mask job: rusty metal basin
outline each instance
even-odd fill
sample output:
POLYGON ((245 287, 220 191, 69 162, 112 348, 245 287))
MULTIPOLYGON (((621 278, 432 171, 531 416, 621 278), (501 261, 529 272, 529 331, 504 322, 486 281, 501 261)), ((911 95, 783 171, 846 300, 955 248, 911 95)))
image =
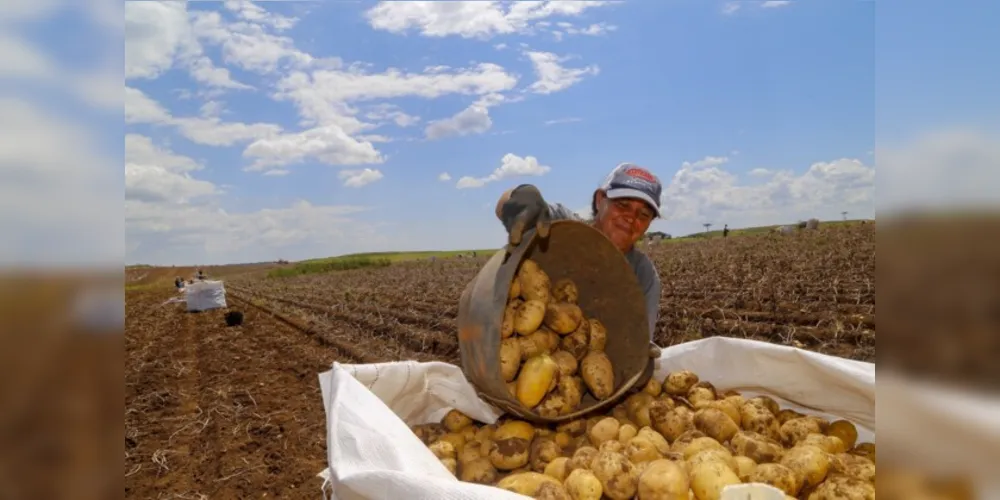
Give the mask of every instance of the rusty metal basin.
POLYGON ((459 301, 458 324, 462 370, 481 398, 508 413, 523 419, 540 423, 556 423, 572 420, 593 412, 607 409, 622 400, 635 386, 646 383, 654 368, 649 357, 649 335, 644 296, 635 275, 623 254, 600 231, 580 221, 563 220, 553 222, 548 238, 538 238, 533 229, 525 234, 520 245, 510 252, 501 249, 482 267, 477 275, 466 287, 459 301), (556 417, 542 417, 523 405, 510 395, 500 372, 501 325, 511 283, 521 262, 527 258, 536 261, 553 282, 564 277, 571 278, 577 285, 579 293, 578 303, 586 317, 598 318, 607 328, 606 353, 614 366, 616 389, 612 396, 601 402, 588 394, 584 397, 579 411, 556 417))

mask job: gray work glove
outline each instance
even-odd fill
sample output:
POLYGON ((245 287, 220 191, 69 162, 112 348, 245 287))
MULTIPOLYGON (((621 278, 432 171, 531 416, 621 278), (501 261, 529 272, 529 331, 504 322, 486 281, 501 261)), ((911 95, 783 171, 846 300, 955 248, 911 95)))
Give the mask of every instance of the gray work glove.
POLYGON ((508 252, 512 250, 521 243, 524 232, 533 226, 537 227, 537 235, 544 238, 548 236, 551 217, 549 207, 537 188, 529 184, 524 184, 514 189, 508 199, 501 207, 501 219, 508 233, 508 252))

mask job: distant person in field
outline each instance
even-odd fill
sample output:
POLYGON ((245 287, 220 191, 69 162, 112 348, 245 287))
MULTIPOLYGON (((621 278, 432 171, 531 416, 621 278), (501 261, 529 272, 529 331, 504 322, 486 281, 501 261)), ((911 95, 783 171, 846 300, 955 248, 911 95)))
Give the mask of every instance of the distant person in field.
POLYGON ((725 226, 724 224, 723 234, 723 238, 727 237, 729 233, 728 224, 727 224, 725 226))
MULTIPOLYGON (((658 316, 661 291, 661 282, 655 267, 649 258, 636 247, 636 243, 642 238, 655 218, 661 217, 660 204, 662 185, 658 178, 647 170, 631 163, 623 163, 615 167, 600 186, 593 192, 591 205, 592 225, 608 237, 625 256, 636 275, 645 296, 651 340, 655 333, 655 326, 658 316)), ((523 184, 503 193, 497 203, 496 214, 508 232, 511 247, 520 244, 524 231, 535 226, 540 237, 548 237, 549 224, 554 220, 567 219, 584 220, 575 213, 560 203, 549 204, 534 185, 523 184)))

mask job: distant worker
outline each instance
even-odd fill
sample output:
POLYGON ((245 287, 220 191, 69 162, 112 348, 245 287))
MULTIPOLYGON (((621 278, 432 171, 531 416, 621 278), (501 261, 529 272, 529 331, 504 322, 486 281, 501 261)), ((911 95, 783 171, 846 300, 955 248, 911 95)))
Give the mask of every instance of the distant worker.
POLYGON ((729 233, 728 224, 727 224, 725 226, 724 224, 723 234, 723 238, 727 237, 729 233))
POLYGON ((182 278, 180 277, 176 277, 175 280, 175 288, 180 289, 184 288, 184 282, 182 278))
POLYGON ((203 281, 205 277, 203 270, 199 269, 197 272, 197 278, 199 281, 203 281))
MULTIPOLYGON (((593 193, 591 208, 593 226, 604 234, 624 255, 637 277, 645 297, 651 341, 655 335, 655 327, 658 316, 661 291, 661 282, 654 264, 647 256, 636 248, 636 244, 647 231, 652 221, 661 216, 660 205, 662 186, 658 178, 645 169, 630 163, 620 163, 593 193)), ((524 231, 535 226, 540 237, 547 237, 551 221, 568 219, 583 220, 574 211, 559 203, 551 204, 544 200, 539 190, 531 184, 522 184, 504 193, 497 202, 496 214, 508 232, 511 248, 520 244, 524 231)), ((650 354, 654 357, 659 357, 658 349, 650 354)))

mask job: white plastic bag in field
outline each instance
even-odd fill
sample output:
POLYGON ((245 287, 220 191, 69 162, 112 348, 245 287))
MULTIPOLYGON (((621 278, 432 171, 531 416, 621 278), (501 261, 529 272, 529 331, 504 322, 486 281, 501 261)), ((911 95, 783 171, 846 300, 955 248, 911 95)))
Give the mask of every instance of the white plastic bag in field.
MULTIPOLYGON (((460 482, 449 473, 409 429, 408 425, 438 421, 453 407, 484 423, 494 423, 501 413, 480 400, 458 366, 442 363, 395 362, 363 365, 334 364, 331 370, 319 375, 327 421, 328 468, 320 474, 329 482, 325 487, 335 500, 389 498, 430 499, 485 499, 526 498, 496 488, 460 482)), ((785 407, 830 418, 847 418, 858 426, 860 442, 873 441, 875 420, 875 365, 762 342, 716 337, 662 349, 654 376, 664 378, 669 371, 690 369, 722 390, 734 389, 748 395, 768 394, 785 407)))
POLYGON ((185 299, 188 311, 202 311, 227 307, 225 293, 225 289, 222 281, 200 281, 187 285, 184 289, 185 299))

